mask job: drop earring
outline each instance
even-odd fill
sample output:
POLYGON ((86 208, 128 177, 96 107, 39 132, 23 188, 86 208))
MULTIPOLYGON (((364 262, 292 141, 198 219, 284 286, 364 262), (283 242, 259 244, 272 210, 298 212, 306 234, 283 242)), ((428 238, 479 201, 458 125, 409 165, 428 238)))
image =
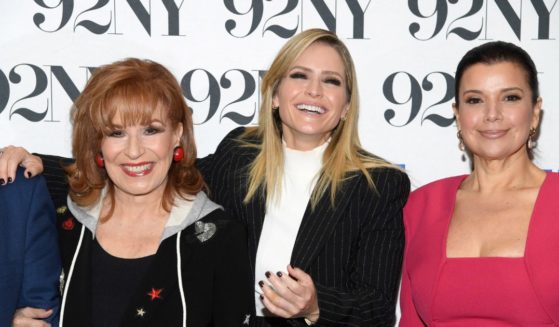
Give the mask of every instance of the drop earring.
POLYGON ((459 141, 458 147, 462 153, 461 156, 461 161, 466 162, 466 157, 465 152, 466 148, 461 134, 461 130, 458 130, 457 135, 457 137, 459 141))
POLYGON ((536 133, 536 129, 532 127, 531 129, 530 127, 529 135, 528 139, 527 144, 528 149, 534 149, 537 145, 537 141, 534 140, 534 137, 536 133))
POLYGON ((465 151, 465 147, 463 139, 461 134, 461 130, 458 130, 457 135, 457 139, 458 137, 459 143, 458 148, 463 152, 465 151))

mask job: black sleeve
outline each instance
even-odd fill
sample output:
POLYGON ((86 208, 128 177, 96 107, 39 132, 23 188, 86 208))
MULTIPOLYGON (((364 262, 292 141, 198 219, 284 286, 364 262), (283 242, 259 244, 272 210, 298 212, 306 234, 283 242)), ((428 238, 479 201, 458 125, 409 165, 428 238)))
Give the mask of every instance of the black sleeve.
POLYGON ((356 262, 353 267, 347 267, 352 270, 351 282, 357 285, 354 292, 346 292, 319 284, 316 285, 320 314, 316 326, 394 326, 395 320, 395 308, 400 277, 404 245, 404 233, 402 217, 402 210, 410 191, 410 183, 407 175, 394 169, 382 169, 381 173, 373 175, 376 191, 372 189, 362 180, 358 187, 359 193, 356 199, 360 203, 356 210, 362 224, 356 257, 356 262))
POLYGON ((216 267, 215 278, 213 314, 214 326, 219 327, 242 326, 244 321, 250 321, 250 316, 252 304, 252 292, 253 288, 251 282, 247 247, 246 244, 246 232, 243 226, 239 223, 233 220, 227 218, 226 228, 226 232, 222 237, 222 242, 219 247, 218 263, 216 267))
POLYGON ((239 127, 228 133, 220 143, 214 153, 202 158, 198 158, 196 161, 196 166, 200 171, 209 189, 210 198, 215 199, 212 195, 213 191, 216 187, 216 179, 221 175, 220 168, 223 167, 224 161, 228 159, 228 152, 234 147, 238 146, 238 139, 245 129, 244 127, 239 127))
POLYGON ((43 176, 45 179, 49 193, 56 208, 66 205, 66 200, 68 192, 68 187, 67 176, 63 167, 72 163, 74 160, 70 158, 61 157, 57 156, 34 153, 34 155, 39 156, 43 163, 43 176))

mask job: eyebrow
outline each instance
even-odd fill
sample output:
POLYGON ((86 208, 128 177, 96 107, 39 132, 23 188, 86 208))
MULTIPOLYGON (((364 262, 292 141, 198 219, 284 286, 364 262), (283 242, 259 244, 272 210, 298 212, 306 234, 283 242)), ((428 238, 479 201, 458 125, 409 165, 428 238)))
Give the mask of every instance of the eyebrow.
POLYGON ((161 125, 161 127, 166 128, 167 128, 167 124, 165 124, 165 122, 159 119, 154 119, 150 121, 146 126, 155 125, 153 124, 157 125, 161 125))
MULTIPOLYGON (((522 88, 518 87, 508 87, 510 88, 505 88, 499 91, 501 92, 518 91, 524 92, 524 90, 522 88)), ((484 93, 480 90, 476 89, 472 89, 470 90, 466 90, 461 94, 473 93, 478 94, 482 94, 484 93)))
MULTIPOLYGON (((162 120, 155 118, 157 119, 153 119, 147 122, 147 124, 143 125, 139 123, 133 124, 134 125, 150 126, 151 124, 156 123, 158 123, 164 127, 168 126, 162 120)), ((127 127, 131 126, 132 125, 126 126, 125 126, 121 124, 115 124, 113 123, 111 124, 113 129, 124 129, 127 127)))
MULTIPOLYGON (((321 75, 335 75, 339 77, 341 79, 343 79, 343 75, 335 71, 330 71, 326 70, 321 72, 321 75)), ((302 66, 294 66, 288 71, 290 72, 295 69, 299 69, 308 72, 312 72, 312 69, 302 66)))

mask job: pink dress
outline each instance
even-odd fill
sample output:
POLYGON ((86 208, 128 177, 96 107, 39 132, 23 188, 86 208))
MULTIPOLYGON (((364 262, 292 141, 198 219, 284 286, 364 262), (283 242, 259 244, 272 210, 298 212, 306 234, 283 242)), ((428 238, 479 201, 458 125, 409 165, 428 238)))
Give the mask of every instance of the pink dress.
POLYGON ((433 303, 433 326, 447 326, 451 327, 466 326, 529 326, 534 327, 553 326, 553 322, 541 306, 530 282, 523 258, 481 257, 483 258, 447 258, 442 268, 433 303))
POLYGON ((454 209, 456 193, 465 176, 459 176, 436 181, 412 192, 404 210, 406 241, 400 301, 402 315, 400 322, 400 327, 443 326, 447 327, 494 326, 526 326, 535 327, 559 326, 559 174, 548 173, 539 191, 530 221, 524 257, 514 258, 492 257, 470 258, 446 258, 446 244, 448 229, 454 209))

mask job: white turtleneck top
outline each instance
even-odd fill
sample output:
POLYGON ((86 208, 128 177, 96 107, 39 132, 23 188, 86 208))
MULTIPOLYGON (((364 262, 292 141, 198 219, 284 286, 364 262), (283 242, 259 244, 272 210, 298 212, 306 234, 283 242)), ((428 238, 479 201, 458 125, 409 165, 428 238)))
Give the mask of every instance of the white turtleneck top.
POLYGON ((300 151, 288 148, 285 143, 283 144, 284 162, 284 168, 281 191, 278 196, 268 204, 257 251, 255 267, 255 294, 256 312, 258 316, 266 315, 264 306, 260 297, 261 289, 257 282, 266 280, 265 273, 269 270, 272 274, 281 271, 286 273, 300 225, 309 201, 312 192, 318 179, 320 170, 322 166, 322 156, 329 142, 325 143, 309 151, 300 151))

